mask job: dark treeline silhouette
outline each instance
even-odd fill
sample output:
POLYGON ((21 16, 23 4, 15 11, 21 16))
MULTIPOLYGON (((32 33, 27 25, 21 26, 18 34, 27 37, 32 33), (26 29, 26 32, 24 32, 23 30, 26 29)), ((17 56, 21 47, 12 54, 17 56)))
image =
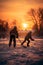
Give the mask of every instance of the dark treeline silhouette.
MULTIPOLYGON (((35 32, 34 33, 38 36, 43 36, 43 8, 39 8, 37 9, 29 9, 31 10, 27 12, 28 15, 26 16, 30 16, 32 20, 30 21, 33 21, 34 24, 33 29, 35 32)), ((7 21, 3 20, 0 19, 0 38, 3 37, 4 37, 8 36, 8 32, 9 28, 8 23, 7 21)), ((13 25, 16 25, 17 23, 18 22, 15 23, 16 20, 14 20, 13 25)), ((18 28, 20 28, 19 26, 18 28)), ((29 17, 28 18, 29 20, 29 17)))
POLYGON ((31 9, 30 12, 28 10, 27 14, 30 15, 34 24, 33 28, 35 31, 36 35, 41 36, 43 36, 43 8, 38 8, 40 9, 31 9))
POLYGON ((8 31, 9 27, 8 26, 8 22, 5 21, 0 19, 0 38, 4 37, 2 38, 4 38, 8 35, 8 31))

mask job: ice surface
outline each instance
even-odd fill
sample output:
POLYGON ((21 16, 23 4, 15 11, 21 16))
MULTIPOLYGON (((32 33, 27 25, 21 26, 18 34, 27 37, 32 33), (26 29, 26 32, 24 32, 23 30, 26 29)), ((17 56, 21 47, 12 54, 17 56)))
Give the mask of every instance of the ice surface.
MULTIPOLYGON (((21 44, 17 39, 17 44, 15 48, 13 46, 13 42, 12 45, 9 49, 8 42, 9 44, 9 39, 0 39, 0 65, 43 65, 43 39, 34 39, 37 41, 32 42, 31 40, 30 45, 31 46, 24 48, 26 47, 21 46, 21 44)), ((23 38, 20 38, 21 42, 23 41, 23 38)), ((25 42, 24 45, 25 46, 27 46, 25 42)))

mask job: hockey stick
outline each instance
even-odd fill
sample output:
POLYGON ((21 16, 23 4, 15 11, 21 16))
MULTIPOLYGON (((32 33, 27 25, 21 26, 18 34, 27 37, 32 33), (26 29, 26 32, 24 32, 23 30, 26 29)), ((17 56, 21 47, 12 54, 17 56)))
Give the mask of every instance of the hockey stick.
POLYGON ((18 37, 19 42, 22 43, 20 39, 18 37))

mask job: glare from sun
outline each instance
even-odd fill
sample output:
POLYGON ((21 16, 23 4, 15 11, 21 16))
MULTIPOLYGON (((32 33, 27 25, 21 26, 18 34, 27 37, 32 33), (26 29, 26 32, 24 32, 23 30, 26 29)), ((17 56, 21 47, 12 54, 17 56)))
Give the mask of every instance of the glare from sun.
POLYGON ((22 26, 23 30, 27 30, 28 24, 27 23, 23 23, 22 26))
POLYGON ((27 28, 27 24, 25 22, 23 25, 24 28, 27 28))

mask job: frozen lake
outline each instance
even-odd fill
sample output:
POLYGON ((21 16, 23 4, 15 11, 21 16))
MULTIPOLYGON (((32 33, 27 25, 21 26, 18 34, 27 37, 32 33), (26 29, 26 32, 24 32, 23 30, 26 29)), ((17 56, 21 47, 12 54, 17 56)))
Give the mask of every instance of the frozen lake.
MULTIPOLYGON (((17 39, 17 44, 15 48, 13 46, 13 42, 12 45, 9 49, 8 42, 9 44, 9 39, 0 39, 0 65, 43 65, 43 39, 34 39, 36 40, 32 42, 31 40, 30 45, 29 47, 25 47, 21 46, 21 44, 17 39)), ((21 42, 23 41, 23 38, 20 38, 21 42)), ((24 43, 24 46, 26 46, 26 43, 24 43)))

